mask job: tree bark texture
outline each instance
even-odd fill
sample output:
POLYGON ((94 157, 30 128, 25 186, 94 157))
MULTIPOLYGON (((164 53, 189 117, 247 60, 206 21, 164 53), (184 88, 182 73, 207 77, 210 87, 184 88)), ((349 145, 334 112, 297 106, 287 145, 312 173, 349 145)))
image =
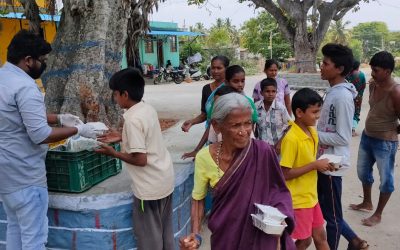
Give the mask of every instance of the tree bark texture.
POLYGON ((255 4, 256 8, 262 7, 277 20, 280 30, 286 39, 293 45, 296 61, 297 72, 316 72, 316 54, 327 31, 332 20, 340 20, 347 12, 355 7, 362 0, 333 0, 329 2, 318 0, 309 0, 297 1, 279 0, 275 1, 271 0, 250 0, 255 4), (311 21, 311 26, 307 26, 307 21, 311 21), (311 9, 311 16, 308 15, 311 9))
POLYGON ((119 70, 122 57, 122 51, 126 40, 128 16, 130 12, 130 1, 126 0, 64 0, 64 6, 55 41, 52 45, 53 49, 48 61, 49 68, 42 77, 46 92, 45 101, 48 113, 69 113, 77 115, 85 122, 100 121, 111 127, 118 128, 121 123, 121 111, 112 100, 112 93, 108 86, 108 82, 113 73, 119 70))
POLYGON ((41 28, 41 23, 42 21, 39 14, 39 8, 35 0, 19 0, 24 9, 24 14, 27 20, 29 20, 29 30, 35 33, 36 34, 40 34, 41 28))

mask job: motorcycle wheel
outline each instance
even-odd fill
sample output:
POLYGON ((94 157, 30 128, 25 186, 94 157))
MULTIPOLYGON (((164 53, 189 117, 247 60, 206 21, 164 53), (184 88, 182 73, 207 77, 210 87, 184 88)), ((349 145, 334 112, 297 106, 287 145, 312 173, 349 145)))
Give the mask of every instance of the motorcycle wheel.
POLYGON ((200 77, 196 77, 192 78, 194 81, 199 81, 200 79, 200 77))
POLYGON ((173 78, 175 79, 173 79, 176 84, 179 84, 183 82, 183 76, 179 75, 175 77, 173 78))
POLYGON ((207 75, 205 75, 203 76, 204 80, 210 80, 209 76, 207 75))
POLYGON ((162 78, 162 75, 161 74, 154 78, 154 82, 153 80, 154 85, 156 85, 161 82, 162 78))

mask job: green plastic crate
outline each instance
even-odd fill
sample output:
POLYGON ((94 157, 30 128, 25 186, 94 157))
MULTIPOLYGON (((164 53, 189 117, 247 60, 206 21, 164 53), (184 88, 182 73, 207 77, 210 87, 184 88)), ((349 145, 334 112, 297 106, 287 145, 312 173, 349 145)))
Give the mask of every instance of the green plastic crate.
MULTIPOLYGON (((96 184, 112 176, 118 174, 122 168, 121 160, 90 151, 72 152, 68 152, 56 150, 49 150, 46 157, 47 182, 49 191, 79 193, 87 190, 96 184)), ((112 145, 117 151, 121 150, 119 144, 114 144, 112 145)))

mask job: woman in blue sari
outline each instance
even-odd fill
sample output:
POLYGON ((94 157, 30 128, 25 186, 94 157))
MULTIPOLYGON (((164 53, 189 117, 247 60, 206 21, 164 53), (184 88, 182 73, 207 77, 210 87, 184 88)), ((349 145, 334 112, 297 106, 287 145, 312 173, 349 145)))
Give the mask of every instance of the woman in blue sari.
POLYGON ((242 94, 232 93, 219 97, 215 104, 212 119, 212 124, 216 131, 222 135, 222 142, 215 143, 199 151, 195 160, 194 186, 192 194, 192 208, 191 212, 192 234, 180 240, 180 245, 182 250, 196 249, 201 243, 201 236, 199 235, 204 214, 204 201, 209 185, 212 189, 213 204, 208 223, 211 234, 211 249, 216 250, 228 249, 233 250, 275 250, 279 248, 291 250, 296 248, 290 234, 294 227, 294 217, 291 197, 284 180, 274 149, 265 142, 250 138, 253 127, 251 116, 253 111, 249 102, 242 94), (275 207, 287 216, 286 221, 287 226, 282 235, 268 235, 252 225, 251 214, 255 212, 254 202, 275 207))

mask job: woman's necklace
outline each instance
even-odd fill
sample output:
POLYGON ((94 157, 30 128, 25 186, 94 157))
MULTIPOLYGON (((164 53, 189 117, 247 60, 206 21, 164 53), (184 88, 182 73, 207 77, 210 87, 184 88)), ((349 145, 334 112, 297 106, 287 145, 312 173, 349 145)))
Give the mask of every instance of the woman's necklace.
POLYGON ((218 146, 217 150, 216 161, 218 174, 219 180, 222 177, 220 167, 220 157, 222 153, 222 141, 221 141, 218 146))

